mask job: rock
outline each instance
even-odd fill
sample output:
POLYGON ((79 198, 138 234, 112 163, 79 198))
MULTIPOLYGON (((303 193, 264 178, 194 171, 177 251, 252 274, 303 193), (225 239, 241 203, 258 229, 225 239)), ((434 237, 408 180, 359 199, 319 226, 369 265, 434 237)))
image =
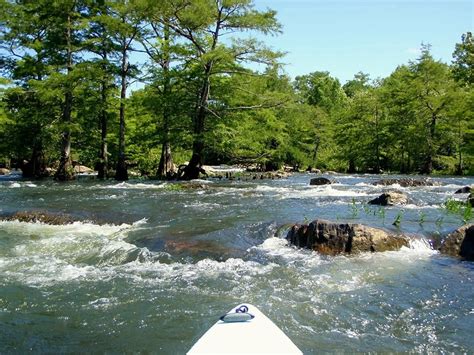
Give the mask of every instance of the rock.
POLYGON ((468 196, 467 203, 467 204, 471 206, 472 207, 474 207, 474 193, 472 193, 468 196))
POLYGON ((34 223, 38 222, 51 225, 64 225, 72 223, 76 221, 70 216, 63 214, 57 214, 45 212, 33 211, 21 211, 8 216, 4 216, 0 217, 0 220, 13 221, 25 222, 30 223, 34 223))
POLYGON ((8 175, 10 174, 10 170, 5 168, 0 168, 0 175, 8 175))
POLYGON ((75 173, 93 173, 94 171, 94 170, 85 166, 81 165, 75 165, 74 168, 75 173))
POLYGON ((308 169, 307 167, 306 172, 317 174, 321 174, 321 170, 316 168, 311 167, 313 166, 308 166, 308 169))
POLYGON ((323 254, 334 255, 342 253, 355 254, 366 252, 379 252, 393 250, 399 250, 401 247, 409 245, 409 239, 404 236, 390 234, 384 230, 366 226, 360 224, 338 223, 322 220, 315 220, 308 225, 294 225, 287 234, 287 240, 292 244, 298 247, 311 249, 323 254))
POLYGON ((368 204, 385 206, 389 205, 389 206, 393 205, 406 204, 408 203, 408 199, 406 195, 402 193, 393 191, 387 191, 382 194, 378 197, 368 202, 368 204))
POLYGON ((310 181, 310 185, 324 185, 331 184, 335 181, 333 181, 327 178, 321 177, 315 177, 317 178, 312 178, 310 181))
POLYGON ((439 184, 432 180, 427 178, 421 179, 405 178, 402 178, 398 179, 382 179, 377 181, 372 184, 375 185, 381 185, 386 186, 398 184, 402 187, 406 187, 427 186, 435 186, 439 185, 439 184))
POLYGON ((470 186, 466 186, 462 188, 457 190, 455 193, 456 194, 471 193, 471 188, 470 186))
POLYGON ((474 223, 469 225, 465 225, 446 236, 442 245, 439 251, 444 254, 463 258, 470 261, 474 261, 474 223))

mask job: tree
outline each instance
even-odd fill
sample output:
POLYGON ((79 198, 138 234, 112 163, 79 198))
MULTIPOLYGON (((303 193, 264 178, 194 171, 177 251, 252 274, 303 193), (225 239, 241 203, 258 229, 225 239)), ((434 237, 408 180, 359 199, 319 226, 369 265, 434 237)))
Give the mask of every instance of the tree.
POLYGON ((226 72, 238 70, 238 64, 245 62, 269 62, 275 58, 274 54, 264 48, 262 44, 253 39, 234 39, 231 45, 223 41, 223 36, 238 32, 249 31, 261 32, 265 34, 277 32, 280 28, 275 18, 275 12, 270 10, 262 12, 254 10, 252 0, 234 0, 230 1, 222 0, 197 0, 192 2, 180 0, 169 0, 169 14, 164 17, 170 29, 187 41, 192 47, 195 53, 194 64, 199 69, 197 78, 200 82, 195 109, 193 116, 193 153, 189 163, 184 170, 181 179, 196 179, 202 170, 203 156, 205 145, 206 118, 212 111, 209 106, 211 95, 212 77, 226 72))
POLYGON ((133 3, 129 2, 114 3, 113 14, 114 22, 110 25, 110 30, 115 32, 114 39, 117 43, 119 47, 118 53, 119 63, 120 93, 119 116, 119 148, 116 169, 115 180, 122 181, 128 180, 128 173, 125 148, 126 144, 125 139, 126 123, 125 114, 128 82, 129 78, 137 74, 136 69, 129 61, 129 53, 134 50, 133 45, 135 41, 137 41, 141 34, 140 32, 142 28, 141 20, 137 15, 133 3))
POLYGON ((44 9, 50 18, 50 25, 48 29, 48 35, 46 39, 47 48, 53 60, 53 64, 57 65, 58 69, 54 78, 58 80, 63 89, 64 95, 64 100, 62 104, 62 108, 61 121, 63 129, 61 136, 61 151, 59 165, 55 174, 55 179, 59 181, 65 181, 74 179, 75 173, 72 166, 71 151, 71 129, 73 117, 72 114, 74 101, 73 92, 76 84, 80 77, 77 71, 73 72, 76 68, 78 59, 75 54, 82 50, 82 21, 84 18, 82 5, 79 1, 71 0, 58 3, 48 4, 44 9))
POLYGON ((6 115, 8 119, 4 128, 11 138, 3 142, 11 141, 6 147, 20 163, 25 177, 39 178, 47 175, 44 150, 46 145, 46 138, 51 138, 46 131, 55 117, 57 101, 52 98, 51 91, 47 92, 47 87, 43 81, 47 78, 51 71, 50 65, 51 59, 45 42, 48 34, 48 24, 44 20, 45 2, 27 2, 18 4, 2 1, 0 5, 2 35, 0 41, 3 50, 1 60, 3 67, 4 75, 8 76, 17 87, 6 88, 4 98, 6 115))
POLYGON ((165 18, 166 14, 166 5, 159 2, 151 1, 144 1, 144 7, 140 10, 148 25, 146 33, 142 37, 141 42, 151 62, 152 85, 159 96, 155 98, 161 104, 152 106, 157 110, 154 117, 161 117, 161 122, 156 124, 160 126, 161 155, 156 174, 160 178, 171 178, 175 176, 176 172, 172 157, 171 146, 171 132, 174 120, 179 113, 178 107, 181 107, 180 102, 176 100, 178 91, 174 88, 179 86, 179 82, 182 77, 182 73, 185 69, 181 64, 185 60, 184 56, 189 53, 184 50, 183 46, 177 43, 178 36, 170 30, 169 19, 165 18))
POLYGON ((420 57, 416 62, 410 63, 410 68, 413 74, 413 79, 411 89, 416 100, 416 107, 418 118, 422 123, 422 128, 425 129, 425 142, 424 161, 420 170, 421 173, 430 174, 433 170, 433 161, 439 146, 437 142, 437 126, 442 119, 446 119, 446 113, 447 107, 451 98, 449 94, 452 84, 452 80, 449 74, 449 69, 447 65, 439 61, 435 61, 431 55, 429 45, 422 45, 422 53, 420 57))
POLYGON ((454 78, 460 86, 456 93, 454 101, 454 110, 450 110, 456 123, 457 133, 454 138, 457 143, 458 157, 458 163, 456 173, 461 174, 464 172, 464 160, 470 161, 471 173, 474 168, 474 110, 471 108, 474 107, 474 39, 471 32, 462 35, 460 43, 456 43, 453 55, 454 60, 452 65, 454 78))
POLYGON ((471 86, 474 84, 474 39, 471 31, 466 33, 461 36, 461 43, 457 43, 453 55, 454 60, 453 63, 453 73, 456 80, 464 83, 471 86))
POLYGON ((335 109, 343 105, 346 96, 338 80, 330 76, 329 72, 314 72, 307 75, 299 76, 295 77, 295 88, 307 104, 320 107, 329 113, 335 109))
POLYGON ((113 8, 114 4, 107 1, 91 4, 90 9, 90 19, 86 39, 87 49, 98 57, 91 59, 90 71, 93 75, 92 81, 98 82, 99 97, 95 105, 100 108, 97 113, 100 132, 100 145, 96 167, 98 171, 98 178, 103 179, 108 177, 109 162, 108 137, 108 130, 110 119, 110 103, 115 86, 114 81, 115 73, 119 72, 119 67, 113 60, 120 48, 114 38, 116 31, 116 26, 117 19, 113 15, 113 8))
POLYGON ((348 81, 343 85, 343 89, 345 93, 348 97, 353 97, 359 92, 369 89, 371 85, 370 84, 370 75, 362 72, 357 72, 359 73, 355 74, 353 79, 348 81))
POLYGON ((318 161, 318 155, 322 148, 333 155, 337 148, 333 144, 334 132, 333 128, 341 109, 347 104, 347 98, 338 80, 330 76, 329 72, 315 72, 305 75, 296 77, 294 83, 294 88, 299 98, 300 105, 309 105, 316 109, 317 112, 314 119, 313 125, 316 129, 313 133, 313 147, 312 152, 313 160, 312 164, 327 165, 327 162, 318 161))
POLYGON ((342 157, 348 160, 349 165, 348 172, 353 173, 357 171, 368 171, 376 173, 380 173, 382 167, 384 142, 386 142, 386 119, 385 111, 378 95, 377 87, 371 87, 366 89, 362 89, 355 91, 349 100, 346 108, 340 111, 340 115, 337 121, 336 136, 336 140, 341 147, 342 157))

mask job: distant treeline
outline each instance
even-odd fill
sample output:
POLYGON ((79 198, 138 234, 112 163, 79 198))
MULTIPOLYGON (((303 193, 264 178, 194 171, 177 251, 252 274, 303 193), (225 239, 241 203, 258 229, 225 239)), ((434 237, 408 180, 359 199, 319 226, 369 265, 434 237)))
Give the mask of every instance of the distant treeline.
POLYGON ((433 59, 429 45, 422 45, 419 58, 396 68, 388 78, 371 79, 367 74, 359 73, 343 85, 326 71, 315 72, 292 79, 285 75, 281 62, 282 54, 267 47, 249 34, 277 35, 282 29, 273 10, 257 11, 252 0, 135 0, 127 1, 53 0, 19 1, 0 0, 1 51, 0 163, 21 167, 26 176, 38 178, 46 176, 53 170, 57 180, 74 179, 73 162, 98 169, 100 178, 111 177, 125 181, 129 168, 148 176, 190 179, 198 177, 202 164, 252 164, 264 170, 274 170, 288 164, 296 169, 316 168, 350 172, 380 172, 466 174, 474 174, 474 42, 471 32, 460 35, 460 42, 453 45, 453 61, 449 64, 433 59), (133 83, 141 83, 140 88, 127 95, 133 83), (189 161, 178 171, 175 166, 189 161))

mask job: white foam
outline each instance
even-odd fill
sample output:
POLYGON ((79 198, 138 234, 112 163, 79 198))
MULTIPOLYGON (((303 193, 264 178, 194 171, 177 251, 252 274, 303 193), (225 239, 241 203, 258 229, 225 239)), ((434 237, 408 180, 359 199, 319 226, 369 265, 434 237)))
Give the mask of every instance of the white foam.
POLYGON ((305 188, 296 189, 287 187, 276 187, 264 185, 259 185, 255 190, 259 192, 272 192, 278 195, 281 199, 285 199, 292 198, 299 199, 315 197, 354 197, 369 196, 366 192, 350 190, 346 189, 339 189, 329 185, 321 186, 308 186, 305 188))
POLYGON ((150 189, 162 189, 164 188, 169 184, 161 182, 157 183, 134 183, 123 182, 113 185, 94 185, 89 188, 94 190, 99 189, 150 189))

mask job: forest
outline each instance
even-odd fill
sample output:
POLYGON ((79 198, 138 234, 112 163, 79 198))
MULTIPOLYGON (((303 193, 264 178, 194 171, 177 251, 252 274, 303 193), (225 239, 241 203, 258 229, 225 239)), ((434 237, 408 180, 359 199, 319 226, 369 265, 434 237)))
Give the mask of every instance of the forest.
POLYGON ((287 165, 296 171, 314 168, 352 173, 406 173, 474 175, 474 40, 471 32, 459 33, 459 43, 453 43, 452 63, 445 63, 433 57, 429 44, 422 44, 417 60, 399 64, 387 78, 373 78, 361 71, 344 84, 324 70, 291 78, 285 72, 283 48, 268 48, 264 42, 265 36, 276 36, 283 30, 274 10, 257 10, 253 0, 95 0, 0 0, 0 101, 0 165, 9 168, 21 168, 25 177, 37 179, 52 176, 59 182, 75 179, 74 165, 85 165, 97 170, 99 178, 114 178, 120 181, 137 176, 165 179, 196 179, 203 170, 202 165, 229 164, 252 165, 263 171, 277 170, 287 165))

